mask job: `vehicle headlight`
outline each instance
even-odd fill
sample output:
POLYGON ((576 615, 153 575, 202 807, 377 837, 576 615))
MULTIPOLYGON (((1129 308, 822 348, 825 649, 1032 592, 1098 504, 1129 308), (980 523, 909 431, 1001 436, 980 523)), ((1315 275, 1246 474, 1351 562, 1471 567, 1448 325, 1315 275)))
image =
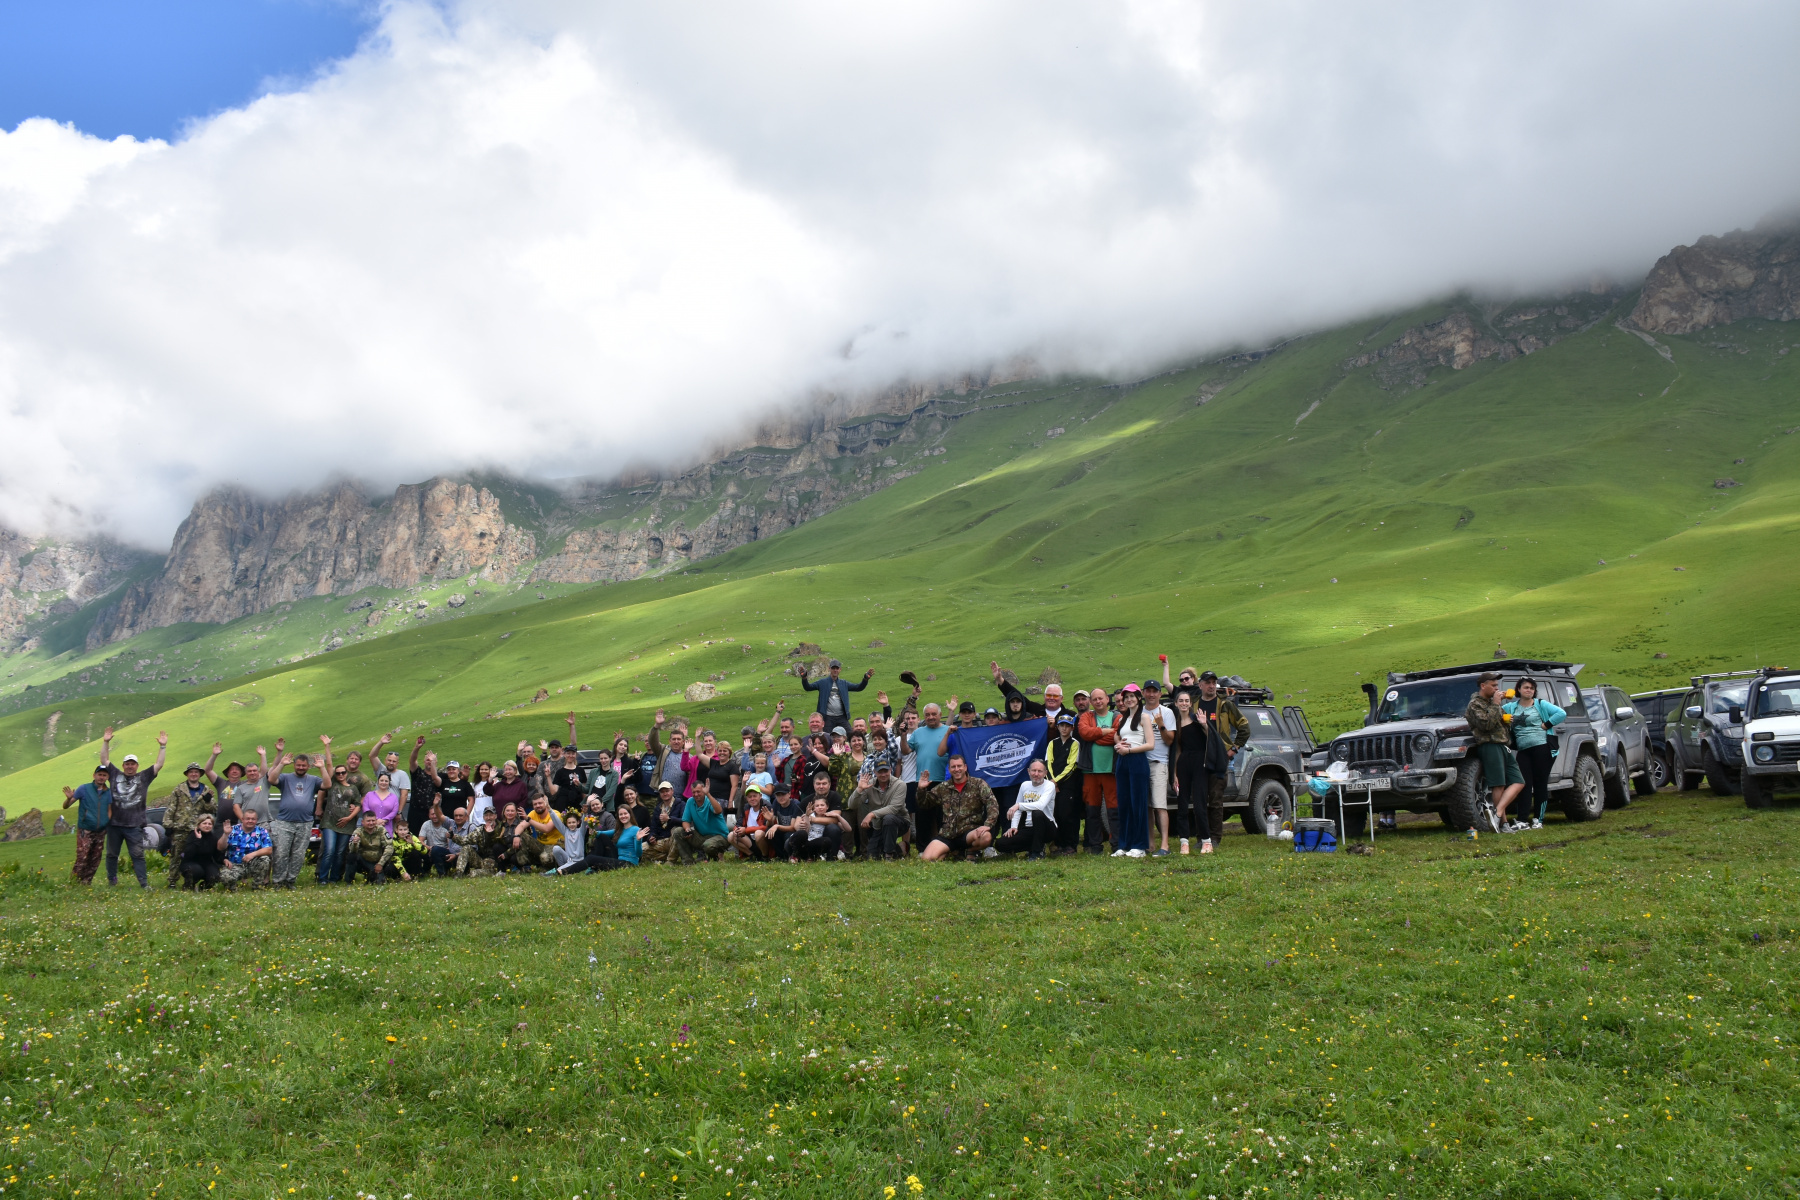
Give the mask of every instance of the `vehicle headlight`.
POLYGON ((1744 731, 1742 727, 1728 727, 1723 728, 1724 736, 1729 739, 1736 740, 1742 740, 1744 736, 1744 731))
POLYGON ((1412 740, 1412 748, 1417 753, 1423 753, 1429 751, 1433 744, 1433 737, 1426 733, 1418 733, 1412 740))
POLYGON ((1340 743, 1332 748, 1331 755, 1331 760, 1337 762, 1348 762, 1350 757, 1350 749, 1348 745, 1340 743))
POLYGON ((1760 763, 1771 763, 1775 761, 1776 754, 1775 746, 1765 744, 1755 746, 1753 750, 1753 758, 1760 763))

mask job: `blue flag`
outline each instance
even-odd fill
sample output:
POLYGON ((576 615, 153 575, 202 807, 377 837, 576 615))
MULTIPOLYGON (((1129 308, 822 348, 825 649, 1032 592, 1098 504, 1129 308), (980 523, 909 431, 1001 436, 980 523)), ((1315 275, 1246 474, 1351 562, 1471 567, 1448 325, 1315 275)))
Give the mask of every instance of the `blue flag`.
POLYGON ((1029 762, 1043 756, 1047 738, 1047 721, 1041 717, 1024 721, 952 731, 949 738, 949 754, 961 754, 967 763, 970 774, 982 778, 993 788, 1010 786, 1024 780, 1029 762))

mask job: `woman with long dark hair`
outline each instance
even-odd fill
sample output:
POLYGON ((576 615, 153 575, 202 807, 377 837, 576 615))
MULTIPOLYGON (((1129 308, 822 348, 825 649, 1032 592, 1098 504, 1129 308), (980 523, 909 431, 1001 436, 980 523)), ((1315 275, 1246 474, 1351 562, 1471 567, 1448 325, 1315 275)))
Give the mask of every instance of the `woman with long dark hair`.
POLYGON ((1191 828, 1197 835, 1201 854, 1214 853, 1213 834, 1209 826, 1206 798, 1202 793, 1207 785, 1206 765, 1209 739, 1208 725, 1195 711, 1193 702, 1194 692, 1184 690, 1175 692, 1176 727, 1172 765, 1175 818, 1181 836, 1181 854, 1189 854, 1189 840, 1186 834, 1191 828))
POLYGON ((1119 720, 1114 728, 1115 738, 1114 747, 1120 848, 1113 855, 1135 858, 1147 857, 1149 846, 1149 765, 1147 757, 1154 728, 1143 709, 1140 688, 1135 684, 1127 684, 1119 694, 1119 720))
POLYGON ((1525 677, 1517 681, 1512 691, 1513 696, 1502 705, 1502 712, 1511 717, 1518 766, 1525 780, 1524 792, 1526 820, 1505 821, 1507 802, 1503 799, 1497 808, 1496 819, 1507 833, 1540 828, 1549 803, 1549 779, 1553 762, 1553 751, 1549 743, 1550 732, 1567 717, 1566 711, 1547 700, 1539 698, 1535 680, 1525 677))

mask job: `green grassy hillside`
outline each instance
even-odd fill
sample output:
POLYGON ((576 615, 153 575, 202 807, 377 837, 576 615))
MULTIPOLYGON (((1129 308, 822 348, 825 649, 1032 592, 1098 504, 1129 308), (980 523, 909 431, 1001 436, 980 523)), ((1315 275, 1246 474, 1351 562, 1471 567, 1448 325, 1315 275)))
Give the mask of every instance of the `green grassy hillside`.
MULTIPOLYGON (((1693 671, 1800 658, 1800 608, 1789 563, 1800 522, 1800 361, 1800 329, 1755 322, 1664 341, 1672 360, 1604 318, 1529 357, 1430 370, 1418 387, 1348 363, 1444 311, 1440 307, 1296 340, 1269 356, 1196 366, 1124 388, 1077 380, 1009 387, 1005 404, 962 417, 944 453, 895 486, 792 531, 653 581, 484 598, 486 611, 364 642, 235 681, 121 732, 120 749, 142 750, 165 725, 181 760, 220 737, 233 755, 282 733, 298 743, 328 732, 344 747, 398 728, 461 758, 498 757, 520 737, 559 733, 563 710, 576 709, 590 744, 619 726, 641 731, 656 705, 730 728, 800 690, 781 670, 795 640, 815 641, 891 686, 903 667, 937 675, 929 694, 990 696, 985 663, 996 656, 1028 678, 1048 664, 1072 682, 1119 682, 1153 672, 1157 656, 1244 674, 1306 704, 1321 734, 1356 721, 1360 681, 1392 668, 1489 657, 1494 650, 1570 657, 1631 690, 1683 679, 1693 671), (676 693, 721 672, 719 700, 689 706, 676 693)), ((87 772, 94 746, 0 779, 0 803, 17 812, 87 772)))

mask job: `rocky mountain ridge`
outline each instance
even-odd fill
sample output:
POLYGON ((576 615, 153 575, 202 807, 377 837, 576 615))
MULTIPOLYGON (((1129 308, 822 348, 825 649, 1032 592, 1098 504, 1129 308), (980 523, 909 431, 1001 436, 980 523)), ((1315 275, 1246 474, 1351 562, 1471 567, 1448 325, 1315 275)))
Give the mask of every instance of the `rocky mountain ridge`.
MULTIPOLYGON (((961 378, 937 386, 907 385, 859 398, 822 396, 755 429, 756 445, 727 450, 678 473, 576 481, 559 489, 442 477, 400 487, 388 498, 348 482, 272 500, 233 486, 216 489, 199 499, 176 533, 161 570, 132 583, 95 613, 84 640, 92 650, 148 630, 183 623, 222 624, 303 598, 354 593, 370 587, 405 589, 448 580, 581 584, 632 579, 720 553, 792 528, 914 473, 917 461, 945 451, 940 441, 960 417, 1006 399, 996 388, 1031 377, 1029 363, 961 378)), ((118 587, 127 572, 151 565, 155 556, 106 543, 42 543, 0 530, 0 646, 13 651, 34 649, 33 624, 69 616, 118 587)))

